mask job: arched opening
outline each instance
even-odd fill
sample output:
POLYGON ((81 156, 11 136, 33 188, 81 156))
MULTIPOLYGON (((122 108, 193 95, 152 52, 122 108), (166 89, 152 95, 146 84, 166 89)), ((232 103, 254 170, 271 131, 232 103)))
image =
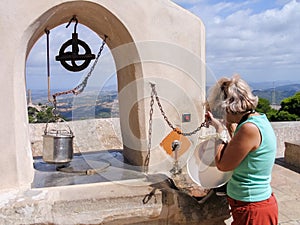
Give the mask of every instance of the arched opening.
MULTIPOLYGON (((190 113, 192 120, 182 125, 182 129, 190 130, 202 115, 199 97, 203 100, 201 89, 205 80, 201 69, 190 65, 199 65, 205 61, 204 27, 201 21, 175 6, 168 1, 154 1, 149 8, 147 2, 137 1, 132 6, 130 14, 125 9, 127 2, 119 1, 64 1, 57 3, 48 0, 42 4, 34 2, 16 7, 16 2, 10 2, 3 10, 3 31, 10 30, 8 34, 1 37, 6 56, 1 62, 3 73, 1 77, 2 89, 2 104, 8 103, 3 111, 2 124, 5 129, 1 131, 1 148, 4 156, 2 160, 1 169, 8 172, 1 175, 3 188, 12 187, 29 186, 33 179, 32 156, 29 139, 25 83, 25 66, 26 58, 34 44, 45 33, 45 29, 51 30, 61 24, 67 23, 73 15, 77 16, 81 23, 89 28, 102 38, 106 34, 109 38, 107 43, 116 62, 118 86, 121 131, 124 148, 124 155, 132 165, 143 165, 148 154, 147 136, 149 111, 150 87, 149 82, 157 81, 160 98, 166 95, 168 101, 170 85, 187 94, 184 98, 177 92, 173 106, 180 107, 177 115, 172 109, 168 115, 169 119, 175 123, 183 113, 190 113), (187 104, 180 104, 187 97, 190 101, 195 107, 191 110, 187 104), (177 26, 183 22, 192 26, 177 26), (121 48, 130 43, 132 48, 121 48), (117 54, 120 47, 124 54, 117 54), (145 20, 137 20, 143 16, 145 20), (189 57, 183 56, 186 52, 189 57), (195 64, 194 60, 200 63, 195 64), (22 12, 27 12, 23 16, 22 12)), ((168 133, 166 129, 159 129, 161 134, 156 135, 155 148, 156 155, 152 154, 150 164, 154 168, 157 162, 164 165, 167 170, 172 166, 172 157, 166 154, 166 160, 161 160, 161 154, 160 142, 168 133)), ((154 124, 154 127, 166 127, 159 118, 154 124)), ((170 109, 172 104, 166 104, 166 112, 170 109)))
MULTIPOLYGON (((53 114, 52 110, 55 108, 55 113, 66 121, 74 121, 92 119, 106 119, 117 125, 114 128, 118 133, 120 125, 115 121, 119 116, 118 95, 115 63, 108 47, 104 44, 102 39, 91 30, 83 25, 78 24, 77 30, 80 40, 84 41, 89 45, 93 53, 100 56, 97 62, 91 61, 89 66, 82 71, 76 72, 66 70, 55 58, 63 44, 70 39, 72 31, 66 29, 66 23, 53 29, 39 39, 29 54, 26 65, 26 85, 28 110, 31 135, 31 144, 33 156, 42 156, 42 128, 39 123, 43 123, 52 122, 53 114), (79 94, 67 93, 71 90, 86 81, 86 86, 81 89, 79 94), (55 98, 55 105, 53 95, 64 93, 55 98), (47 62, 47 52, 49 52, 49 66, 47 62), (47 46, 47 38, 49 41, 49 46, 47 46), (40 138, 36 137, 40 133, 40 138), (80 37, 86 38, 84 40, 80 37)), ((108 142, 105 147, 98 139, 93 141, 97 141, 90 151, 106 150, 110 147, 108 142)), ((122 137, 110 145, 115 148, 122 148, 122 137)), ((81 143, 82 149, 75 148, 75 152, 83 152, 90 150, 85 145, 81 143)), ((66 51, 72 51, 70 45, 66 51)), ((87 143, 92 140, 84 140, 87 143)))
MULTIPOLYGON (((57 27, 68 22, 75 14, 80 23, 92 30, 102 39, 107 36, 106 44, 111 49, 115 49, 121 46, 134 42, 126 27, 118 19, 118 18, 105 8, 97 4, 89 2, 71 2, 59 5, 49 10, 34 22, 31 27, 38 27, 32 30, 32 35, 29 41, 26 55, 28 56, 30 50, 40 37, 45 34, 45 29, 52 31, 57 27)), ((120 134, 124 140, 121 142, 123 149, 123 155, 130 164, 139 166, 143 164, 143 152, 140 150, 143 149, 143 143, 136 143, 136 140, 139 140, 141 136, 145 136, 141 127, 140 121, 144 120, 141 109, 143 109, 143 103, 136 102, 138 89, 137 85, 134 81, 142 76, 141 66, 138 59, 138 55, 136 51, 131 51, 128 55, 125 64, 120 55, 120 51, 111 51, 116 67, 115 71, 117 75, 118 93, 122 92, 123 88, 130 86, 130 97, 134 102, 133 106, 128 114, 128 96, 119 96, 119 113, 121 128, 120 134)), ((82 133, 82 125, 73 124, 73 128, 77 131, 77 138, 86 139, 86 135, 94 135, 94 138, 97 138, 97 134, 86 134, 94 128, 88 128, 86 133, 82 133)), ((78 106, 82 100, 81 96, 77 96, 72 101, 73 105, 78 106)), ((97 92, 106 90, 100 77, 100 90, 97 92)), ((72 117, 78 117, 78 111, 73 111, 72 117)), ((90 126, 95 127, 95 123, 89 123, 90 126)), ((107 77, 104 82, 111 82, 107 77)), ((98 102, 94 95, 93 101, 98 102)), ((108 71, 109 75, 112 76, 111 71, 108 71)), ((86 141, 88 145, 92 142, 86 141)), ((98 82, 96 78, 94 84, 98 82)), ((95 115, 95 106, 94 108, 94 117, 95 115)))

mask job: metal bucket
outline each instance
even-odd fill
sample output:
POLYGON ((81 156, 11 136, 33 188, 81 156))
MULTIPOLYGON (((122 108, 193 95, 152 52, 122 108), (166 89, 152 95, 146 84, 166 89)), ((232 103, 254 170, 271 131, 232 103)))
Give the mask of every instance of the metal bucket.
POLYGON ((64 129, 52 129, 48 130, 48 122, 47 124, 44 132, 43 139, 43 160, 48 163, 57 164, 63 164, 67 163, 71 161, 73 157, 73 140, 74 136, 69 126, 67 126, 68 130, 64 129))

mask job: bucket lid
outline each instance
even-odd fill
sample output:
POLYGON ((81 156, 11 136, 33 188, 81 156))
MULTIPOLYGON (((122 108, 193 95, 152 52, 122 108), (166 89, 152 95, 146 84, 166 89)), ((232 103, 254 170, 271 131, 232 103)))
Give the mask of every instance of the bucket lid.
POLYGON ((215 137, 210 139, 202 142, 195 148, 194 152, 188 160, 187 165, 187 170, 188 174, 193 181, 199 185, 205 188, 216 188, 221 186, 228 182, 232 175, 232 171, 228 172, 223 172, 218 169, 215 164, 215 137))

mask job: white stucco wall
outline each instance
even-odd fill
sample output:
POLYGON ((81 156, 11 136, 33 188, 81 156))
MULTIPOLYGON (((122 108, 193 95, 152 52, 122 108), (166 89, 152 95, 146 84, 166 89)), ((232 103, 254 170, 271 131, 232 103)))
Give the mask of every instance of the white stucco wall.
MULTIPOLYGON (((115 58, 118 75, 121 129, 125 152, 130 161, 136 164, 142 164, 145 155, 147 135, 149 95, 149 80, 157 83, 159 93, 170 103, 165 109, 172 121, 176 121, 184 111, 191 110, 192 116, 192 122, 181 126, 188 128, 194 128, 201 117, 201 103, 204 99, 203 91, 201 87, 205 86, 204 68, 199 66, 205 59, 205 31, 202 22, 196 17, 168 0, 132 0, 128 1, 120 0, 111 1, 107 0, 81 1, 51 0, 38 1, 32 0, 16 0, 14 1, 1 1, 0 6, 0 52, 3 57, 0 63, 0 102, 2 109, 0 120, 1 125, 0 136, 0 169, 7 172, 0 174, 0 189, 25 186, 29 187, 33 177, 32 157, 29 138, 26 105, 25 68, 26 58, 30 50, 39 37, 43 35, 46 28, 50 30, 60 24, 68 22, 73 15, 77 16, 80 22, 95 31, 99 36, 108 35, 109 39, 107 43, 115 58), (123 44, 134 43, 131 54, 123 49, 123 44), (192 105, 191 109, 185 104, 186 100, 192 105), (177 88, 181 89, 179 93, 172 90, 177 88), (176 68, 178 62, 183 63, 176 68)), ((154 121, 154 127, 159 127, 163 135, 167 134, 166 125, 159 121, 154 121)))

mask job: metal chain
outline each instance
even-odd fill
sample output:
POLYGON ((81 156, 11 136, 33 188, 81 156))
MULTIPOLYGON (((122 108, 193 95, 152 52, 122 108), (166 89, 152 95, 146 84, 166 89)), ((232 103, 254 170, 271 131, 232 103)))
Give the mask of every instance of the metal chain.
POLYGON ((191 136, 195 134, 200 131, 202 127, 209 127, 209 124, 205 121, 202 123, 201 123, 199 127, 198 127, 194 130, 190 132, 183 132, 177 129, 170 121, 166 115, 166 113, 164 111, 159 98, 157 92, 155 88, 155 84, 151 84, 152 92, 154 95, 159 108, 161 113, 164 118, 166 122, 172 130, 179 134, 180 135, 187 136, 191 136))
POLYGON ((98 60, 100 57, 106 43, 107 35, 104 35, 104 39, 97 55, 93 64, 90 69, 90 70, 82 82, 74 88, 70 90, 66 91, 58 92, 52 95, 53 99, 54 108, 56 108, 57 103, 56 98, 58 96, 69 94, 73 93, 71 94, 77 95, 83 92, 87 84, 89 78, 94 70, 96 65, 97 65, 98 60))
MULTIPOLYGON (((147 153, 144 164, 144 172, 147 173, 148 171, 148 167, 150 159, 150 154, 152 142, 152 130, 153 112, 154 98, 154 94, 155 94, 153 90, 155 90, 152 88, 150 104, 150 108, 149 123, 148 140, 148 144, 147 153)), ((156 84, 152 84, 151 82, 151 87, 156 84)))
POLYGON ((182 132, 175 127, 170 121, 166 115, 166 114, 163 109, 159 98, 154 83, 150 83, 151 87, 151 94, 149 120, 148 140, 148 144, 147 153, 144 163, 144 172, 147 173, 148 171, 148 167, 150 159, 151 146, 152 142, 152 129, 153 115, 153 111, 154 99, 155 99, 157 103, 161 113, 164 118, 164 119, 171 129, 180 135, 186 136, 190 136, 195 134, 200 131, 202 127, 209 127, 209 124, 205 121, 198 127, 194 130, 190 132, 182 132))

